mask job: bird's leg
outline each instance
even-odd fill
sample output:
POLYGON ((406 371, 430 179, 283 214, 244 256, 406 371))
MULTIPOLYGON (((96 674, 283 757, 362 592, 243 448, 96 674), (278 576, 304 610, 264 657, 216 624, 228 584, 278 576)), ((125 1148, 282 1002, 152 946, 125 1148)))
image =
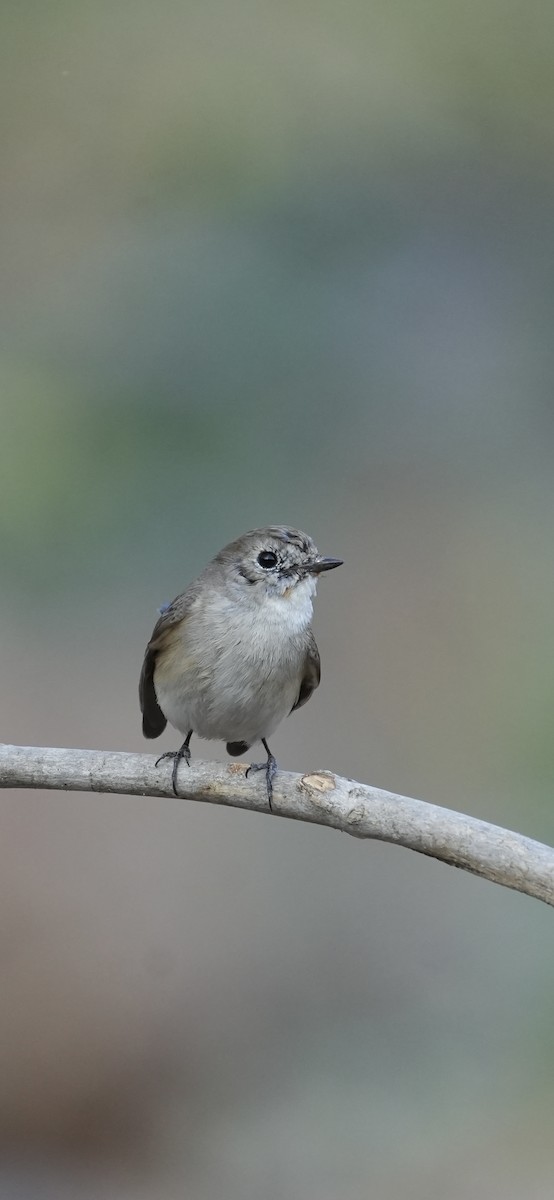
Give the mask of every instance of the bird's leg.
POLYGON ((277 771, 277 763, 275 758, 271 752, 265 738, 260 738, 261 742, 267 754, 267 761, 263 763, 254 763, 249 766, 246 772, 246 777, 252 771, 264 771, 266 776, 266 782, 269 808, 272 812, 273 780, 277 771))
POLYGON ((190 729, 185 740, 181 746, 177 751, 168 751, 163 753, 156 761, 156 767, 164 759, 173 759, 172 784, 174 794, 178 797, 177 784, 177 776, 179 763, 184 759, 189 767, 190 765, 191 756, 190 745, 190 741, 193 731, 190 729))

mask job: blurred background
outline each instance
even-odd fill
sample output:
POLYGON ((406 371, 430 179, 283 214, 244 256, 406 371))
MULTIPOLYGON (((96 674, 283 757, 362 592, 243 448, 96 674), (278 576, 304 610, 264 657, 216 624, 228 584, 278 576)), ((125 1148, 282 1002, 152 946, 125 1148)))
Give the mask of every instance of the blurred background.
MULTIPOLYGON (((224 543, 253 525, 292 522, 346 566, 320 583, 315 625, 323 662, 322 689, 271 742, 280 763, 292 770, 323 768, 463 810, 550 842, 554 839, 553 406, 554 9, 530 0, 253 3, 248 0, 71 4, 66 0, 3 6, 0 34, 2 141, 0 548, 1 729, 4 742, 160 751, 177 745, 170 730, 154 748, 141 739, 137 679, 158 606, 181 590, 224 543)), ((398 848, 357 842, 323 829, 169 800, 4 792, 0 868, 0 1196, 28 1200, 108 1197, 112 1200, 399 1200, 551 1200, 553 1184, 554 965, 551 912, 544 906, 398 848)), ((196 742, 196 756, 221 756, 221 748, 196 742)))

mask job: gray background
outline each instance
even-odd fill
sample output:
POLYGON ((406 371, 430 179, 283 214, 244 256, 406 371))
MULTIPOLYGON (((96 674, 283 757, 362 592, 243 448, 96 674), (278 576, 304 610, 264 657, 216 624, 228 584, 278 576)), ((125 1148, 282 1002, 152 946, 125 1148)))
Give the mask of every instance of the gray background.
MULTIPOLYGON (((454 807, 552 842, 554 647, 552 323, 554 316, 554 9, 532 2, 251 3, 245 0, 74 5, 32 2, 4 7, 1 19, 2 202, 0 516, 1 729, 4 741, 144 750, 135 695, 142 654, 160 603, 174 596, 224 543, 250 526, 287 521, 309 531, 322 552, 345 558, 343 569, 321 581, 315 617, 324 677, 316 698, 278 731, 273 749, 288 769, 324 768, 454 807)), ((407 852, 255 815, 145 799, 5 793, 0 850, 0 1194, 8 1196, 217 1200, 495 1200, 545 1200, 552 1195, 553 962, 551 913, 543 906, 407 852)), ((197 742, 196 755, 220 751, 197 742)))

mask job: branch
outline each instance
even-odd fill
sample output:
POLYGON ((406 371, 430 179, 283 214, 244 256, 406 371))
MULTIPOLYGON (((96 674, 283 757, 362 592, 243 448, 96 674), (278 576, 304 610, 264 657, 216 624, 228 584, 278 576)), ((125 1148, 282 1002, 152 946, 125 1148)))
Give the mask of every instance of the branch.
MULTIPOLYGON (((274 782, 273 806, 277 815, 327 826, 361 837, 396 843, 538 899, 554 906, 554 849, 519 834, 439 806, 400 796, 323 771, 300 775, 279 771, 274 782)), ((52 789, 172 797, 171 763, 156 767, 154 756, 129 753, 0 745, 0 787, 52 789)), ((268 813, 265 779, 245 778, 246 764, 234 763, 224 765, 196 761, 188 769, 184 763, 178 771, 182 798, 268 813)))

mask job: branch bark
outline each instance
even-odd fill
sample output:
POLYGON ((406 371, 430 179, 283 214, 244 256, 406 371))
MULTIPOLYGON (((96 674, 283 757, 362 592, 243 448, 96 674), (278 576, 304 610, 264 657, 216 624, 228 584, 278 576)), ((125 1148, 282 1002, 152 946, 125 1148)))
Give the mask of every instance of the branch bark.
MULTIPOLYGON (((443 807, 400 796, 323 771, 301 775, 279 771, 274 782, 273 806, 276 815, 328 826, 356 836, 398 844, 554 905, 554 849, 522 835, 443 807)), ((131 753, 0 745, 0 787, 67 790, 172 797, 170 762, 156 768, 154 756, 131 753)), ((181 798, 268 813, 264 778, 244 777, 247 764, 231 763, 224 765, 194 761, 189 769, 184 763, 178 771, 181 798)))

